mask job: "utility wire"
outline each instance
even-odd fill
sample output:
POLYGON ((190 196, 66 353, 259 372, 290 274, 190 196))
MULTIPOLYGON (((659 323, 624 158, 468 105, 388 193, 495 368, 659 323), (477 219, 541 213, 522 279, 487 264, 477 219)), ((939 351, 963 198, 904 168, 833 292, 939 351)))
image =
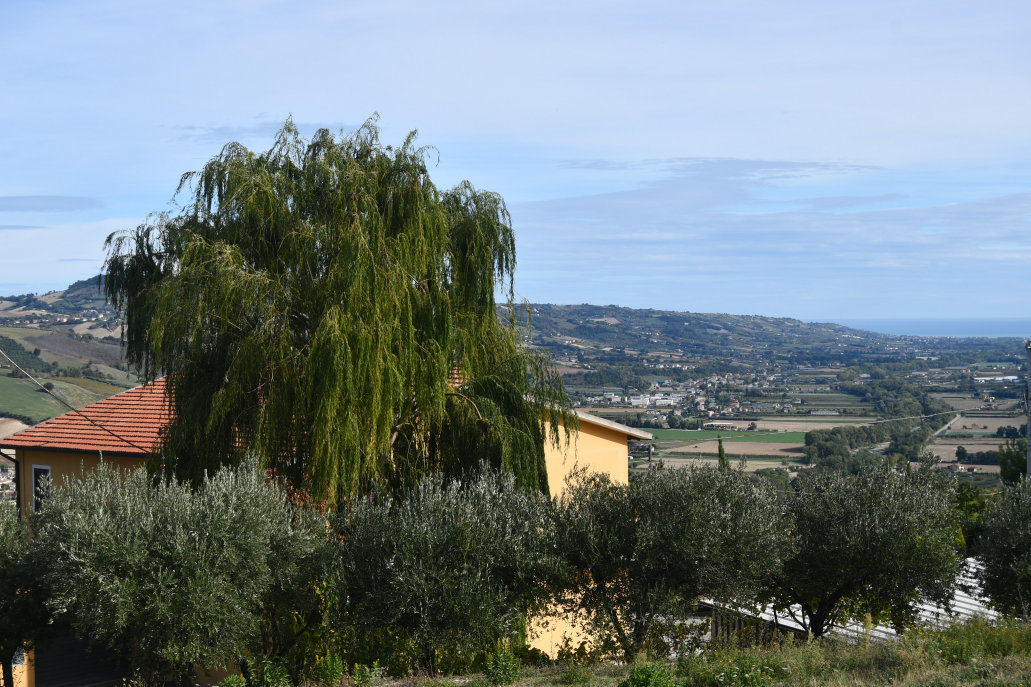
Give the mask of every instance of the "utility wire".
POLYGON ((16 369, 37 386, 71 411, 77 414, 99 429, 134 448, 148 454, 152 452, 151 450, 142 448, 133 442, 117 434, 111 430, 99 424, 91 418, 84 414, 48 389, 19 365, 0 347, 0 354, 10 362, 16 369))

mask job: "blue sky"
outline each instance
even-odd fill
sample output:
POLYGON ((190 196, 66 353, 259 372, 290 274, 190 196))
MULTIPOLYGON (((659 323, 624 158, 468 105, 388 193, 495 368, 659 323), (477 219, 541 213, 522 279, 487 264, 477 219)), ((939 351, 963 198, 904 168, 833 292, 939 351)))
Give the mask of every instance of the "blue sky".
POLYGON ((106 234, 140 224, 150 212, 167 209, 181 173, 198 168, 230 139, 263 150, 288 114, 306 135, 321 126, 349 131, 378 111, 385 142, 399 141, 411 128, 440 154, 432 176, 441 187, 466 179, 506 197, 517 234, 517 295, 535 301, 791 316, 813 321, 885 317, 1028 317, 1031 241, 1031 3, 1016 1, 720 2, 349 2, 177 2, 1 0, 0 16, 0 294, 50 291, 100 271, 106 234))

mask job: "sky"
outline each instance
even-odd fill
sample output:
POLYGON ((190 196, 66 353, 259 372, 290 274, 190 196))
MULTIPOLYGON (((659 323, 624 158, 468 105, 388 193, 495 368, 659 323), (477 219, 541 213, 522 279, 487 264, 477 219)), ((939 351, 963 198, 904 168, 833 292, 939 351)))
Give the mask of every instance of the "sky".
POLYGON ((198 169, 230 140, 264 151, 289 115, 306 137, 323 126, 346 134, 377 113, 384 143, 399 142, 415 128, 420 143, 435 147, 430 176, 443 188, 465 179, 506 198, 517 240, 516 294, 532 302, 615 304, 630 307, 795 317, 801 319, 1031 317, 1031 41, 1031 4, 1024 0, 839 2, 788 0, 522 2, 312 1, 139 2, 124 0, 0 0, 0 294, 44 293, 101 271, 108 234, 136 227, 152 212, 169 210, 181 174, 198 169))

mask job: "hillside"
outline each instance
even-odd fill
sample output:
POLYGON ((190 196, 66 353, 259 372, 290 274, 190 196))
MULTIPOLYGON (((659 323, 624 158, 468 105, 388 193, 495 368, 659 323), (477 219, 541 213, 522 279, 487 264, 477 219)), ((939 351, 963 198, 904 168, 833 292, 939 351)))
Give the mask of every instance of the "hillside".
MULTIPOLYGON (((997 361, 1018 367, 1022 364, 1022 348, 1016 340, 888 336, 831 323, 809 323, 790 318, 636 309, 613 306, 530 304, 530 334, 527 343, 551 354, 569 386, 645 388, 654 380, 686 381, 707 375, 814 368, 863 370, 910 370, 997 361)), ((33 374, 63 382, 69 402, 90 402, 137 383, 137 377, 128 371, 120 343, 121 325, 102 295, 100 276, 71 284, 67 289, 41 295, 27 294, 0 298, 0 346, 33 374), (68 388, 68 383, 85 393, 68 388)), ((16 385, 7 385, 0 399, 0 414, 38 421, 62 410, 56 403, 49 411, 37 392, 27 386, 23 394, 11 395, 16 385)), ((0 361, 0 376, 12 372, 6 361, 0 361)))
MULTIPOLYGON (((139 379, 126 368, 120 341, 121 330, 113 309, 107 304, 101 291, 99 277, 73 283, 65 290, 39 295, 30 294, 0 297, 0 348, 20 367, 33 376, 51 384, 53 393, 72 406, 79 407, 102 399, 136 384, 139 379)), ((0 356, 0 415, 33 424, 65 412, 66 407, 22 376, 9 361, 0 356)))
POLYGON ((693 369, 697 371, 730 372, 789 366, 860 366, 937 359, 940 365, 1013 357, 1022 348, 1007 340, 890 336, 829 323, 808 323, 788 318, 633 309, 613 306, 530 304, 531 343, 550 352, 566 374, 602 367, 640 365, 657 370, 693 369))

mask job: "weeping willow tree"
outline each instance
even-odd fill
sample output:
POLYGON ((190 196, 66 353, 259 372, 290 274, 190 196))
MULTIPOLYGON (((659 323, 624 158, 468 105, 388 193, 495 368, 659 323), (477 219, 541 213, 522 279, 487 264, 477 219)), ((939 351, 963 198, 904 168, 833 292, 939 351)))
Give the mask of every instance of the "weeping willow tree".
POLYGON ((236 142, 227 145, 199 171, 184 175, 176 192, 178 211, 154 216, 135 229, 108 236, 104 285, 108 298, 125 318, 124 341, 129 361, 149 380, 165 374, 174 416, 151 466, 157 471, 199 482, 205 473, 252 455, 319 499, 334 501, 374 484, 400 488, 431 472, 455 475, 483 461, 513 473, 521 485, 547 490, 544 443, 565 441, 558 428, 575 423, 557 375, 544 357, 522 346, 512 288, 516 244, 503 198, 464 182, 449 190, 437 189, 427 172, 428 149, 416 146, 414 131, 397 148, 381 144, 375 117, 350 136, 319 130, 308 142, 288 120, 267 152, 255 153, 236 142), (499 318, 496 294, 503 293, 505 315, 499 318))

